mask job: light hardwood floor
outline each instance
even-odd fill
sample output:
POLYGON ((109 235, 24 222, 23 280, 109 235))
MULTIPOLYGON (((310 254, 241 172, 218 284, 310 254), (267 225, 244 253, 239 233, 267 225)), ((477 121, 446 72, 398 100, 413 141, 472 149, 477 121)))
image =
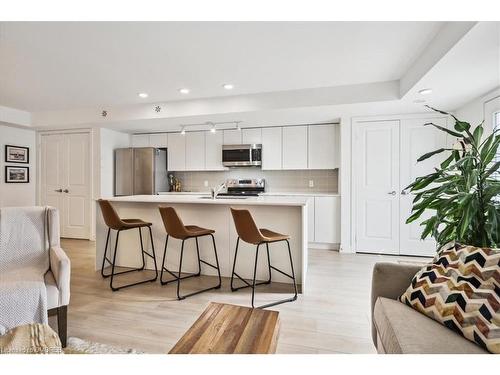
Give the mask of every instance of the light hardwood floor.
MULTIPOLYGON (((175 300, 175 284, 160 286, 159 282, 144 284, 115 292, 109 290, 109 279, 102 279, 99 272, 94 271, 95 257, 95 243, 89 241, 62 239, 62 246, 72 261, 71 292, 68 320, 68 335, 96 342, 137 349, 149 353, 167 353, 207 306, 210 301, 249 306, 250 296, 248 289, 232 293, 229 288, 229 279, 223 279, 223 285, 221 289, 194 296, 182 301, 175 300)), ((281 327, 278 342, 277 353, 375 353, 370 334, 370 316, 369 307, 372 266, 379 261, 411 261, 411 258, 355 254, 343 254, 333 251, 311 249, 309 257, 308 286, 306 294, 300 295, 297 301, 273 307, 280 312, 281 327)), ((286 287, 282 285, 260 287, 256 295, 258 304, 282 297, 286 287)), ((199 286, 205 286, 217 281, 210 277, 204 277, 185 281, 187 290, 199 286)), ((142 271, 131 276, 135 278, 146 276, 142 271)), ((55 320, 50 320, 51 326, 56 327, 55 320)))

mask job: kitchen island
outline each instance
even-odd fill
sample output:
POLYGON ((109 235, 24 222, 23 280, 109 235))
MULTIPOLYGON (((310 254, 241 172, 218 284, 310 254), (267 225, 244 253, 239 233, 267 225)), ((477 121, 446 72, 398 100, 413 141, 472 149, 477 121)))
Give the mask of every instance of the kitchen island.
MULTIPOLYGON (((307 271, 308 234, 307 229, 307 199, 303 197, 286 197, 270 196, 248 197, 220 197, 214 200, 208 194, 176 194, 174 195, 142 195, 106 198, 112 203, 121 218, 138 218, 153 223, 152 229, 158 269, 161 270, 166 233, 158 210, 158 206, 171 206, 175 208, 185 225, 195 225, 216 230, 215 236, 222 277, 231 277, 231 273, 237 238, 230 207, 249 209, 259 227, 290 235, 290 244, 299 291, 304 291, 307 271)), ((137 267, 141 263, 138 230, 121 232, 116 266, 137 267)), ((240 241, 237 264, 237 272, 245 278, 252 279, 255 254, 255 246, 240 241)), ((96 201, 96 269, 100 269, 106 241, 107 227, 104 223, 99 206, 96 201)), ((289 269, 288 253, 285 242, 270 244, 271 265, 286 271, 289 269)), ((184 272, 197 272, 195 240, 188 240, 185 245, 183 267, 184 272)), ((177 271, 180 253, 180 240, 170 239, 168 244, 166 268, 177 271)), ((201 258, 213 263, 214 259, 212 244, 209 237, 199 238, 201 258)), ((267 259, 264 252, 260 252, 257 279, 264 280, 268 278, 267 259)), ((273 282, 291 283, 292 281, 277 272, 273 272, 273 282)), ((149 237, 143 232, 144 248, 150 252, 151 247, 149 237)), ((209 267, 202 267, 202 275, 216 275, 216 271, 209 267)), ((147 269, 154 269, 152 259, 147 259, 147 269)), ((111 239, 114 246, 116 233, 112 232, 111 239)))

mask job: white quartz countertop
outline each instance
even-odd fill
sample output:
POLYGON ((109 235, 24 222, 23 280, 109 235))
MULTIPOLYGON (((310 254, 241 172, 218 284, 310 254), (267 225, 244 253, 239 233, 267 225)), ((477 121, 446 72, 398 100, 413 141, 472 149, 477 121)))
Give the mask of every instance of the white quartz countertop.
MULTIPOLYGON (((317 196, 324 197, 322 196, 329 197, 336 197, 341 195, 339 193, 317 192, 266 192, 259 195, 262 196, 278 196, 301 197, 313 197, 317 196)), ((199 195, 210 195, 210 192, 160 192, 159 195, 199 195)))
POLYGON ((207 204, 230 205, 256 205, 279 206, 305 206, 307 203, 307 197, 293 196, 279 196, 263 195, 256 197, 246 197, 242 198, 228 197, 214 199, 210 198, 208 194, 199 193, 195 194, 178 194, 146 195, 141 195, 117 197, 105 198, 113 202, 149 203, 155 203, 160 204, 164 203, 195 204, 207 204))

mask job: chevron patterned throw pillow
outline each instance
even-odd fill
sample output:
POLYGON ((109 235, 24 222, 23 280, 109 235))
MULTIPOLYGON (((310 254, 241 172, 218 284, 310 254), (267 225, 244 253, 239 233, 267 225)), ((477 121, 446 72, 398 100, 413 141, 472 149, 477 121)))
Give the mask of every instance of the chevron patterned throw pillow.
POLYGON ((414 277, 409 287, 401 297, 400 301, 444 325, 449 328, 492 353, 500 354, 500 249, 481 248, 450 243, 441 248, 432 263, 421 269, 414 277))

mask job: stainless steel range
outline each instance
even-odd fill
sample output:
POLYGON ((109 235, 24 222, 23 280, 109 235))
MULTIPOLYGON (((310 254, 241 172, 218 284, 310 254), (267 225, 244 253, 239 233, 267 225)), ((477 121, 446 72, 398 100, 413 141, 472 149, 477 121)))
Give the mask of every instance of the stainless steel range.
POLYGON ((220 196, 257 196, 265 191, 265 179, 228 179, 225 184, 227 188, 227 192, 217 194, 220 196))

